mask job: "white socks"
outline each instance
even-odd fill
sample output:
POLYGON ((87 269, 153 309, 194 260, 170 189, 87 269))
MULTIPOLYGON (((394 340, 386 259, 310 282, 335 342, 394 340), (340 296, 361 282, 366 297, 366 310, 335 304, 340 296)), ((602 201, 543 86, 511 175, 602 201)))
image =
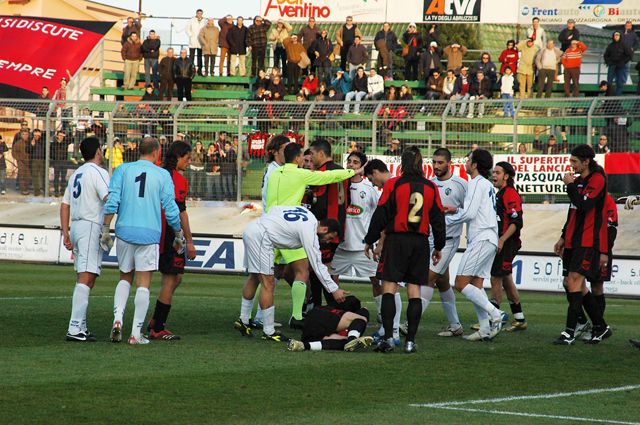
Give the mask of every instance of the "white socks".
POLYGON ((72 309, 71 316, 68 328, 68 332, 71 334, 75 334, 86 331, 86 313, 89 301, 90 289, 87 285, 78 282, 75 286, 72 298, 72 309))
POLYGON ((379 295, 374 297, 374 301, 376 305, 377 309, 377 313, 380 318, 381 312, 381 307, 382 299, 382 295, 379 295))
POLYGON ((322 342, 320 341, 314 341, 309 343, 311 352, 312 351, 321 351, 322 349, 322 342))
POLYGON ((422 314, 424 314, 428 307, 430 302, 432 299, 434 292, 434 288, 425 285, 420 287, 420 295, 422 302, 422 314))
POLYGON ((476 287, 471 284, 467 284, 461 292, 466 297, 476 306, 480 308, 490 315, 490 319, 501 319, 501 314, 500 310, 496 309, 489 301, 487 296, 484 290, 476 287))
POLYGON ((263 332, 267 335, 272 335, 275 331, 274 322, 275 324, 275 310, 274 306, 269 307, 269 308, 262 310, 263 316, 263 332))
POLYGON ((402 311, 402 299, 399 292, 395 292, 394 298, 396 310, 394 318, 393 327, 393 339, 399 339, 400 337, 399 330, 402 311))
POLYGON ((479 332, 484 336, 489 335, 490 333, 489 316, 485 310, 478 306, 474 304, 474 308, 476 312, 480 327, 479 332))
POLYGON ((253 307, 254 301, 253 299, 248 300, 243 297, 242 296, 240 315, 240 319, 246 326, 247 324, 248 326, 251 315, 253 307))
POLYGON ((442 304, 443 309, 451 328, 456 329, 461 326, 458 314, 456 305, 455 294, 451 287, 446 291, 440 292, 440 296, 442 304))
POLYGON ((122 323, 127 301, 129 294, 131 284, 125 280, 120 280, 117 285, 115 290, 114 301, 114 323, 118 321, 122 323))
POLYGON ((150 292, 148 288, 140 287, 136 290, 134 301, 135 306, 133 323, 131 335, 137 338, 139 338, 141 334, 141 330, 145 320, 147 313, 149 305, 150 292))

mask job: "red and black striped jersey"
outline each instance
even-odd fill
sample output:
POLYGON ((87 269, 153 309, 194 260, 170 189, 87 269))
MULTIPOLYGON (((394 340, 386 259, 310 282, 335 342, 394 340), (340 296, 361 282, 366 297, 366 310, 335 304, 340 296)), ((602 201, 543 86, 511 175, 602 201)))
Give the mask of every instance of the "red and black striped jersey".
MULTIPOLYGON (((180 212, 186 211, 186 201, 188 193, 188 183, 186 177, 176 170, 171 170, 170 173, 174 185, 175 201, 180 212)), ((172 240, 175 236, 172 228, 167 225, 164 209, 161 210, 162 228, 162 235, 160 241, 160 252, 164 252, 165 237, 165 233, 169 232, 172 234, 167 238, 172 240)))
POLYGON ((565 243, 565 248, 569 249, 581 247, 599 249, 601 253, 607 253, 607 239, 603 240, 600 236, 603 212, 607 190, 605 177, 602 171, 598 170, 589 174, 586 178, 580 177, 576 178, 575 182, 567 185, 567 193, 571 202, 563 232, 563 236, 565 243))
MULTIPOLYGON (((328 218, 338 220, 341 225, 339 234, 336 243, 344 241, 344 233, 346 221, 346 209, 350 202, 349 196, 349 192, 350 179, 344 181, 321 186, 313 187, 313 202, 310 209, 318 221, 328 218)), ((319 167, 317 171, 322 171, 340 169, 344 169, 331 160, 319 167)))
POLYGON ((608 192, 605 199, 605 204, 602 213, 602 219, 600 235, 600 239, 607 241, 607 248, 610 253, 613 248, 615 240, 617 236, 618 216, 617 206, 613 197, 608 192))
POLYGON ((394 233, 416 233, 428 236, 430 225, 433 233, 435 250, 440 250, 444 247, 446 240, 445 220, 437 186, 432 182, 422 177, 413 176, 390 178, 384 185, 383 192, 373 216, 364 242, 371 245, 378 240, 383 229, 387 234, 394 233))
POLYGON ((515 233, 509 238, 514 240, 519 248, 521 245, 521 241, 520 236, 523 225, 523 213, 521 197, 515 188, 511 186, 506 186, 499 190, 496 195, 496 209, 498 220, 498 236, 501 237, 507 230, 510 225, 514 224, 516 228, 515 233))

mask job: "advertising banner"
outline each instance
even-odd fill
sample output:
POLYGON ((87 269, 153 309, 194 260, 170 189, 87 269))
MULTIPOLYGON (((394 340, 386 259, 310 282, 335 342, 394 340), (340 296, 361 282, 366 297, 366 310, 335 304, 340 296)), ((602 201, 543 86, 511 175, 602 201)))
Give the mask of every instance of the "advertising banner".
POLYGON ((456 0, 452 1, 444 0, 424 0, 424 12, 423 21, 428 22, 480 22, 481 18, 481 0, 456 0))
POLYGON ((6 260, 27 261, 50 262, 56 262, 58 258, 59 247, 61 239, 60 230, 54 229, 24 228, 16 227, 0 227, 0 260, 6 260))
POLYGON ((12 16, 0 16, 0 98, 37 98, 43 86, 47 86, 52 94, 58 89, 62 77, 68 78, 67 70, 73 75, 77 71, 91 51, 116 22, 104 22, 69 20, 34 17, 12 16))
POLYGON ((560 2, 556 0, 519 0, 518 23, 523 24, 530 24, 532 19, 536 17, 540 19, 540 24, 565 24, 570 17, 575 20, 577 24, 596 24, 600 25, 623 24, 628 20, 636 21, 640 15, 640 5, 637 0, 564 0, 560 2))

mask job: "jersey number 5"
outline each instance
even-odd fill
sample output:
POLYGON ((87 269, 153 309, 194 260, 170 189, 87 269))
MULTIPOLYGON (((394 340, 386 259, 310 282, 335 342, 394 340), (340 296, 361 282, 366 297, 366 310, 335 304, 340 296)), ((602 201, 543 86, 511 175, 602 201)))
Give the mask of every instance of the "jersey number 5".
POLYGON ((140 184, 138 195, 139 197, 143 198, 145 193, 146 173, 147 172, 142 172, 140 175, 135 178, 135 182, 140 184))
POLYGON ((76 176, 73 183, 74 191, 72 194, 75 199, 76 199, 80 196, 81 192, 81 185, 80 180, 82 176, 82 172, 76 175, 76 176))
POLYGON ((410 201, 409 204, 413 206, 409 212, 408 217, 408 223, 420 223, 422 214, 422 209, 424 200, 422 194, 418 192, 413 192, 410 197, 410 201))

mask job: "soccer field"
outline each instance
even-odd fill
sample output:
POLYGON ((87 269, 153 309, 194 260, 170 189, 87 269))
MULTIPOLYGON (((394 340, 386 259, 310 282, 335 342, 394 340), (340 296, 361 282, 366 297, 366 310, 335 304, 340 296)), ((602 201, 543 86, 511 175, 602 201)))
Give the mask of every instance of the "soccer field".
MULTIPOLYGON (((490 344, 436 337, 435 333, 445 325, 441 306, 434 301, 422 321, 417 340, 419 352, 408 356, 399 350, 387 355, 370 352, 287 352, 284 345, 241 336, 232 328, 240 307, 240 290, 245 277, 222 275, 187 274, 176 294, 168 327, 184 339, 172 342, 154 341, 146 347, 107 343, 112 319, 113 292, 118 278, 115 269, 105 270, 92 293, 88 314, 89 325, 99 342, 88 344, 64 342, 75 275, 71 266, 1 264, 0 321, 3 330, 0 348, 0 424, 194 424, 198 423, 341 424, 568 424, 581 423, 640 424, 640 351, 630 346, 626 339, 640 336, 640 308, 638 300, 608 299, 606 316, 614 331, 613 337, 598 345, 553 346, 551 342, 563 328, 567 305, 564 296, 523 293, 522 302, 530 326, 528 331, 512 334, 503 332, 490 344)), ((288 286, 280 283, 276 293, 277 321, 285 322, 291 309, 288 286)), ((369 286, 345 284, 375 314, 369 286)), ((460 316, 466 329, 475 319, 471 304, 458 295, 460 316)), ((129 334, 133 309, 132 295, 125 318, 125 336, 129 334)), ((159 286, 159 274, 152 285, 152 311, 159 286)), ((298 333, 283 329, 288 336, 299 337, 298 333)), ((374 322, 367 331, 375 331, 374 322)))

